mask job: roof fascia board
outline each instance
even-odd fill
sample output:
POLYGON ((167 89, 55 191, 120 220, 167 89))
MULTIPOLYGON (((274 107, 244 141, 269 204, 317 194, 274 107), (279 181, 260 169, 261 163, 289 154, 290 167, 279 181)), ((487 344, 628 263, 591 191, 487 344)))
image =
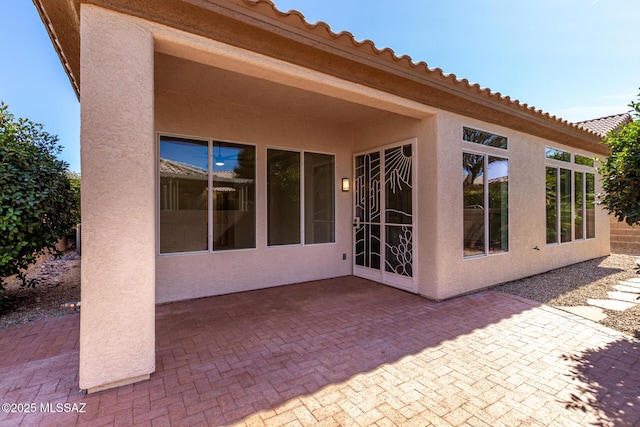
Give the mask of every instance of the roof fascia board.
MULTIPOLYGON (((511 99, 470 84, 467 80, 459 80, 453 75, 445 75, 438 69, 430 70, 424 62, 415 64, 407 56, 397 58, 390 49, 377 50, 371 41, 356 42, 349 33, 333 34, 326 24, 318 24, 318 30, 306 23, 301 14, 294 12, 288 14, 277 11, 270 2, 247 0, 156 0, 153 10, 148 9, 148 3, 142 0, 82 0, 84 4, 92 4, 170 27, 183 30, 213 40, 218 38, 209 36, 219 29, 206 28, 208 22, 201 17, 199 28, 181 23, 180 7, 189 8, 193 18, 195 10, 201 15, 207 12, 231 19, 237 25, 251 27, 280 38, 290 46, 306 46, 307 55, 320 51, 342 62, 343 70, 339 73, 325 64, 319 59, 315 63, 306 63, 298 58, 285 58, 290 62, 329 75, 369 87, 429 106, 530 133, 562 143, 602 154, 608 154, 606 147, 597 144, 602 136, 594 132, 583 129, 511 99), (383 80, 387 83, 389 76, 395 76, 394 82, 389 84, 380 84, 383 80), (296 15, 299 25, 292 21, 291 15, 296 15), (351 68, 360 75, 345 73, 351 68), (359 64, 360 70, 353 68, 353 64, 359 64), (369 46, 370 50, 362 49, 365 44, 369 46)), ((232 45, 266 55, 270 54, 256 45, 242 46, 252 41, 245 36, 245 40, 231 40, 232 45)), ((219 39, 223 44, 231 41, 219 39)), ((69 2, 77 2, 81 0, 65 0, 69 2)), ((54 0, 36 0, 45 2, 54 0)))
POLYGON ((79 75, 79 0, 58 0, 48 4, 47 0, 33 0, 33 3, 44 25, 48 35, 63 67, 77 98, 80 99, 79 75), (47 3, 46 8, 44 3, 47 3))
MULTIPOLYGON (((478 85, 470 84, 467 79, 458 80, 452 74, 444 75, 440 69, 432 70, 424 62, 414 63, 408 56, 397 57, 390 48, 377 49, 371 41, 356 42, 352 35, 340 33, 336 37, 327 33, 333 40, 328 39, 306 28, 299 28, 293 25, 283 26, 281 20, 246 7, 247 2, 257 7, 269 8, 267 12, 277 13, 272 6, 265 2, 246 0, 231 1, 225 6, 209 1, 204 2, 221 13, 265 30, 331 54, 342 56, 346 55, 352 60, 358 58, 360 63, 391 73, 403 78, 436 88, 450 94, 504 113, 517 116, 524 120, 536 123, 541 126, 550 126, 559 132, 567 132, 569 126, 572 138, 585 139, 593 143, 599 143, 601 136, 587 129, 590 138, 585 134, 585 130, 568 124, 569 122, 561 121, 539 110, 527 111, 533 107, 511 100, 509 96, 503 97, 498 93, 491 95, 501 97, 498 101, 489 99, 488 89, 483 92, 478 85), (388 55, 390 59, 396 58, 392 63, 365 52, 353 43, 368 45, 373 53, 388 55), (343 37, 351 40, 348 45, 336 43, 334 39, 343 37), (477 95, 469 92, 473 89, 477 91, 477 95), (535 117, 532 112, 542 117, 535 117), (405 66, 399 63, 405 61, 405 66), (457 87, 456 83, 464 87, 457 87)), ((306 26, 303 15, 295 11, 291 13, 299 18, 302 25, 306 26)), ((204 3, 198 0, 181 0, 195 5, 204 3)), ((437 107, 460 113, 442 106, 437 107)), ((604 155, 608 150, 601 150, 604 155)))
POLYGON ((335 97, 337 92, 342 95, 341 99, 406 116, 422 119, 437 114, 437 109, 429 105, 371 87, 306 68, 302 66, 204 37, 160 24, 141 20, 139 25, 148 25, 154 35, 156 51, 243 74, 335 97))

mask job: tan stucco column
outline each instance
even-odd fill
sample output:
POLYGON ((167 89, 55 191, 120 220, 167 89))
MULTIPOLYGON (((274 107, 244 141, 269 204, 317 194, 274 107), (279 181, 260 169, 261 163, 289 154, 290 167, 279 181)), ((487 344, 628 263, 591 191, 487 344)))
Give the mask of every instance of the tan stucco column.
POLYGON ((80 387, 91 392, 145 379, 155 370, 155 212, 154 205, 155 183, 154 102, 154 47, 152 34, 133 19, 93 6, 81 5, 81 132, 82 192, 82 271, 80 347, 80 387))

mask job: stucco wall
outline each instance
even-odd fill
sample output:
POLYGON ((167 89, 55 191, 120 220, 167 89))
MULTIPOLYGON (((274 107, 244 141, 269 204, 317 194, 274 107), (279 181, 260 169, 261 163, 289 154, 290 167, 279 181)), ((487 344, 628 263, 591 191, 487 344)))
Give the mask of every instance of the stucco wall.
MULTIPOLYGON (((609 254, 609 219, 606 212, 596 206, 596 238, 553 245, 546 245, 545 182, 545 147, 550 146, 572 152, 576 151, 553 142, 449 113, 443 113, 438 116, 438 156, 439 173, 437 189, 439 210, 437 233, 437 289, 423 293, 428 297, 442 299, 507 281, 536 274, 563 266, 609 254), (463 221, 461 160, 463 150, 471 147, 462 142, 462 126, 468 126, 508 137, 509 179, 509 226, 510 246, 508 252, 494 255, 463 259, 463 221)), ((596 194, 601 190, 599 178, 596 174, 596 194)))
MULTIPOLYGON (((352 177, 353 153, 410 138, 416 138, 418 161, 416 175, 418 229, 414 255, 418 293, 434 299, 442 299, 610 253, 607 214, 597 208, 596 238, 557 245, 545 245, 545 146, 575 150, 525 134, 445 112, 423 120, 391 115, 384 120, 365 121, 347 127, 298 116, 290 116, 246 106, 232 106, 209 99, 156 90, 156 113, 157 131, 255 144, 258 151, 258 177, 265 177, 265 155, 267 147, 285 147, 332 153, 336 155, 336 190, 341 177, 352 177), (462 126, 468 126, 509 137, 509 181, 509 224, 510 248, 508 253, 463 259, 461 154, 465 146, 461 138, 462 126), (243 126, 235 126, 240 118, 243 126)), ((266 247, 264 183, 258 183, 257 212, 257 249, 208 254, 162 255, 157 257, 157 301, 161 302, 226 293, 350 274, 352 270, 352 194, 336 191, 336 244, 281 247, 266 247)))
POLYGON ((155 324, 154 285, 155 281, 154 136, 153 111, 153 38, 151 33, 130 20, 95 7, 82 5, 81 11, 82 49, 81 53, 82 85, 81 101, 82 221, 83 246, 82 267, 82 311, 80 331, 80 387, 94 391, 102 387, 110 387, 145 378, 155 369, 155 324))
POLYGON ((436 266, 437 252, 436 248, 437 224, 437 199, 435 189, 438 178, 437 173, 437 119, 435 115, 421 120, 413 119, 406 117, 396 117, 386 121, 376 121, 359 126, 356 131, 356 152, 366 150, 368 146, 378 146, 388 144, 392 142, 416 138, 416 168, 413 172, 414 176, 414 187, 417 194, 417 206, 412 207, 417 229, 414 235, 413 257, 414 261, 413 269, 417 292, 425 295, 434 294, 437 283, 436 266))
POLYGON ((244 106, 219 103, 214 100, 159 90, 156 93, 156 124, 158 132, 254 144, 256 148, 256 248, 195 254, 165 254, 157 256, 156 302, 164 302, 227 293, 351 274, 351 228, 348 219, 351 215, 351 193, 341 193, 339 186, 341 177, 348 177, 351 173, 350 147, 354 136, 350 129, 327 125, 302 117, 284 117, 279 114, 244 106), (266 147, 300 149, 336 155, 336 243, 267 247, 266 232, 266 147), (347 260, 342 259, 342 253, 347 254, 347 260))
POLYGON ((80 345, 80 387, 95 390, 141 379, 154 370, 155 303, 214 295, 352 274, 353 268, 353 192, 340 192, 341 177, 353 178, 353 154, 414 137, 416 141, 417 240, 413 242, 418 292, 430 298, 442 299, 609 253, 609 220, 605 211, 596 211, 596 239, 547 246, 545 242, 545 146, 565 147, 524 134, 435 109, 386 93, 214 41, 91 6, 81 6, 83 219, 82 315, 80 345), (257 160, 256 249, 194 254, 158 254, 158 135, 163 133, 256 145, 257 160), (335 154, 336 166, 336 242, 327 244, 266 247, 266 151, 270 147, 335 154), (464 260, 461 166, 463 124, 509 137, 509 219, 510 249, 508 253, 464 260), (210 74, 201 67, 185 67, 186 73, 156 67, 159 54, 187 59, 212 68, 224 68, 227 72, 210 74), (267 92, 225 92, 224 76, 230 79, 246 74, 258 77, 251 84, 267 92), (298 111, 286 104, 290 95, 296 96, 298 111), (157 76, 169 77, 159 83, 157 76))
POLYGON ((352 202, 353 192, 340 192, 341 177, 352 177, 353 152, 386 144, 416 136, 420 129, 419 121, 392 115, 386 120, 372 123, 367 121, 351 126, 325 122, 304 116, 304 111, 295 116, 269 110, 220 102, 211 99, 157 89, 155 99, 157 132, 254 144, 257 150, 256 248, 252 249, 193 254, 165 254, 157 256, 156 299, 157 303, 204 296, 221 294, 352 274, 352 202), (336 242, 327 244, 268 247, 266 241, 266 151, 268 147, 299 149, 334 154, 336 161, 336 242))
POLYGON ((221 100, 213 96, 197 96, 204 78, 177 73, 172 76, 179 81, 190 77, 196 85, 187 90, 190 94, 164 89, 156 79, 158 39, 167 50, 169 41, 193 42, 209 53, 202 54, 205 59, 216 59, 225 66, 232 56, 239 70, 264 66, 261 72, 281 82, 289 82, 286 73, 297 76, 296 84, 313 80, 312 73, 241 52, 192 36, 92 6, 82 5, 82 78, 83 252, 82 291, 83 310, 80 341, 80 386, 93 392, 147 378, 155 369, 155 303, 213 295, 345 275, 352 273, 352 192, 341 193, 339 184, 342 177, 352 177, 353 150, 371 148, 413 136, 406 128, 407 122, 420 122, 399 117, 397 110, 429 115, 431 110, 407 101, 325 77, 318 80, 324 97, 302 95, 302 100, 314 113, 307 117, 305 110, 278 110, 288 101, 276 89, 261 100, 280 95, 279 103, 258 107, 232 99, 221 100), (257 248, 224 252, 158 256, 157 150, 159 133, 207 138, 252 144, 257 147, 257 248), (298 149, 336 154, 336 243, 266 247, 265 176, 267 147, 298 149), (385 131, 385 136, 355 138, 358 127, 366 129, 373 123, 385 131), (390 107, 395 113, 357 103, 337 102, 346 95, 358 100, 371 99, 373 104, 390 107), (240 60, 255 61, 243 68, 238 65, 240 60), (225 58, 215 57, 222 51, 225 58))

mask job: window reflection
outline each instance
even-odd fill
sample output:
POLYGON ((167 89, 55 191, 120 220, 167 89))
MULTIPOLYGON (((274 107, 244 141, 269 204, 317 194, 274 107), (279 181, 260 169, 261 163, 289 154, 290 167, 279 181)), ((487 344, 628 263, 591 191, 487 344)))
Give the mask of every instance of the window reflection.
POLYGON ((545 153, 546 158, 551 159, 567 162, 571 162, 571 153, 556 149, 551 148, 546 146, 545 153))
POLYGON ((255 147, 245 145, 213 141, 213 185, 212 189, 213 207, 213 251, 255 247, 255 147))
POLYGON ((508 139, 505 137, 467 127, 463 127, 463 140, 466 141, 488 146, 504 149, 508 149, 508 139))
POLYGON ((584 209, 584 174, 580 172, 574 172, 574 207, 575 211, 574 224, 574 236, 576 240, 583 239, 584 235, 583 229, 585 212, 584 209))
POLYGON ((509 251, 509 241, 508 220, 509 216, 508 203, 508 187, 509 165, 508 159, 491 156, 463 153, 463 192, 464 214, 464 256, 473 256, 500 253, 509 251))
POLYGON ((162 138, 160 145, 160 253, 198 251, 207 250, 208 220, 207 210, 208 202, 207 188, 208 178, 208 142, 170 138, 162 138))
POLYGON ((547 244, 570 242, 574 239, 595 238, 595 175, 590 173, 576 172, 567 169, 552 167, 546 167, 546 201, 547 223, 547 244))
POLYGON ((485 232, 484 223, 484 162, 485 156, 482 155, 463 153, 463 197, 464 213, 463 217, 464 225, 464 256, 484 255, 485 251, 485 246, 484 236, 485 232))
POLYGON ((270 149, 267 152, 267 190, 268 210, 267 214, 268 230, 268 246, 300 243, 300 227, 301 223, 300 210, 300 153, 289 151, 270 149))
POLYGON ((209 192, 209 142, 180 138, 162 137, 160 143, 160 253, 172 253, 213 250, 225 250, 255 247, 255 147, 239 144, 220 142, 212 142, 212 164, 211 177, 213 184, 209 192), (211 243, 209 239, 209 222, 210 218, 213 235, 211 243), (212 211, 209 212, 209 198, 212 202, 212 211))
POLYGON ((489 226, 489 253, 505 252, 508 251, 508 178, 509 168, 507 159, 489 156, 488 161, 488 170, 487 174, 488 180, 489 212, 488 224, 489 226))
POLYGON ((559 183, 560 191, 560 216, 561 238, 561 242, 568 242, 572 240, 572 210, 571 179, 571 171, 566 169, 560 169, 560 179, 559 183))
POLYGON ((586 216, 586 238, 595 238, 595 174, 585 173, 586 183, 586 216))
POLYGON ((268 231, 267 240, 269 246, 296 244, 301 244, 301 203, 304 203, 304 244, 311 244, 335 242, 335 156, 327 154, 267 149, 267 217, 268 231), (304 178, 304 187, 301 192, 302 178, 304 178))
POLYGON ((581 156, 576 154, 575 157, 574 162, 577 164, 592 167, 594 166, 594 158, 590 157, 581 156))
POLYGON ((335 242, 335 208, 334 204, 335 194, 335 176, 334 156, 332 155, 304 152, 304 182, 305 244, 335 242))
POLYGON ((557 243, 558 239, 557 238, 557 168, 546 167, 546 240, 547 244, 557 243))

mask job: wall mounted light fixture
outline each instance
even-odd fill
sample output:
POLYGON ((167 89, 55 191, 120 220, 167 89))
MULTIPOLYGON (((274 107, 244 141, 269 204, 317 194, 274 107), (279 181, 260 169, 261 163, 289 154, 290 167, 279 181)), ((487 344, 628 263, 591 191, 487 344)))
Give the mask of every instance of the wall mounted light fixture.
POLYGON ((350 189, 350 182, 349 178, 342 178, 342 191, 344 192, 348 192, 350 189))

